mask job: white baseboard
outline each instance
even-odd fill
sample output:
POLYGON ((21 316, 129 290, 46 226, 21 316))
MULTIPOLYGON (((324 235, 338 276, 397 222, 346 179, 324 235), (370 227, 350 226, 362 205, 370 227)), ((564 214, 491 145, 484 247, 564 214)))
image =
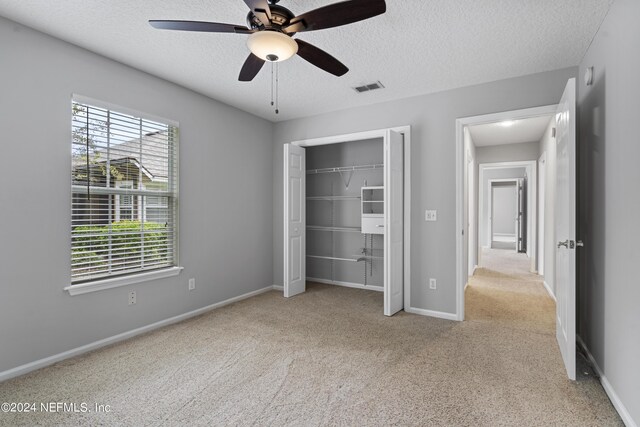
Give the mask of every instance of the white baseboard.
POLYGON ((546 282, 547 281, 543 281, 543 284, 546 290, 552 299, 556 302, 557 302, 556 298, 553 292, 550 287, 546 282))
POLYGON ((409 313, 426 316, 440 318, 444 319, 449 320, 457 321, 458 319, 457 315, 455 314, 443 312, 411 307, 403 309, 404 311, 409 313))
POLYGON ((275 284, 271 287, 273 287, 273 290, 280 291, 284 291, 284 286, 282 285, 275 285, 275 284))
POLYGON ((345 287, 383 292, 384 291, 383 287, 377 286, 366 286, 362 284, 349 282, 335 281, 330 280, 326 279, 314 278, 309 277, 305 280, 312 282, 341 286, 345 287))
POLYGON ((582 339, 578 334, 576 337, 577 344, 580 345, 586 354, 591 364, 600 378, 600 381, 605 391, 616 410, 627 427, 639 427, 633 419, 604 374, 582 339))
POLYGON ((274 286, 270 286, 241 295, 182 314, 147 325, 84 345, 67 351, 44 358, 1 372, 0 373, 0 382, 16 377, 78 355, 121 341, 125 340, 144 333, 175 323, 197 316, 218 308, 273 290, 274 286))

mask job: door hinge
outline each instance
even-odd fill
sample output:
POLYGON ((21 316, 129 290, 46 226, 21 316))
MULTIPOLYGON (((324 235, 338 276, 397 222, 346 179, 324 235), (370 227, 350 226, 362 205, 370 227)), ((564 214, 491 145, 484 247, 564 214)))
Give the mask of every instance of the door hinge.
POLYGON ((556 127, 552 128, 552 137, 554 137, 555 139, 556 135, 556 128, 554 128, 556 127))

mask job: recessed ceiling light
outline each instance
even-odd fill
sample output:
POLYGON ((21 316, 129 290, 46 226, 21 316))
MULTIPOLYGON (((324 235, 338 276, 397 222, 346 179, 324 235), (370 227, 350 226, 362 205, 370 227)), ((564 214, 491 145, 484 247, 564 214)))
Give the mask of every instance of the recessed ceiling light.
POLYGON ((510 127, 514 125, 515 123, 516 122, 511 120, 507 120, 499 123, 500 126, 505 127, 510 127))

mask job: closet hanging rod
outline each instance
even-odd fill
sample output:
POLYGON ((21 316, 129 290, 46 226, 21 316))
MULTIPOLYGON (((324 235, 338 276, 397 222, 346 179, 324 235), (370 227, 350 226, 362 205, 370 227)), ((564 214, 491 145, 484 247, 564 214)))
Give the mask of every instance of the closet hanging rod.
POLYGON ((309 225, 306 227, 308 230, 321 231, 326 231, 349 232, 355 232, 360 233, 361 231, 361 227, 339 227, 323 226, 319 226, 309 225))
POLYGON ((344 201, 355 200, 359 200, 362 198, 359 196, 311 196, 306 198, 308 200, 316 200, 337 201, 344 201))
POLYGON ((381 169, 385 166, 382 164, 374 164, 370 165, 360 165, 341 167, 330 168, 312 169, 307 170, 306 174, 335 173, 353 171, 358 171, 378 169, 381 169))
POLYGON ((355 262, 359 262, 364 260, 365 258, 364 257, 354 258, 333 257, 328 256, 308 255, 306 256, 309 258, 321 259, 332 260, 340 261, 355 262))

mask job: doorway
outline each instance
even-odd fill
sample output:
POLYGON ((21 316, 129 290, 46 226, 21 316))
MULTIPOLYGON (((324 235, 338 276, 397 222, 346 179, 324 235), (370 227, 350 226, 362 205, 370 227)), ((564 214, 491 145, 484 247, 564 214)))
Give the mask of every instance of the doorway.
POLYGON ((523 220, 523 213, 521 207, 519 188, 523 185, 517 180, 506 179, 508 180, 489 180, 490 189, 489 208, 490 216, 489 220, 490 226, 490 247, 496 249, 502 249, 522 252, 523 244, 522 242, 523 238, 521 224, 523 220))
MULTIPOLYGON (((490 238, 482 229, 488 230, 490 226, 489 216, 482 207, 489 204, 488 200, 490 192, 487 173, 491 169, 501 170, 517 167, 528 168, 526 175, 528 185, 526 199, 527 226, 525 233, 527 255, 531 261, 530 270, 536 271, 537 243, 537 231, 532 234, 531 224, 537 224, 537 161, 539 153, 530 160, 522 161, 511 161, 507 158, 502 161, 483 161, 483 157, 479 156, 473 144, 469 144, 469 127, 476 125, 487 125, 499 123, 506 128, 520 120, 539 118, 548 122, 556 113, 557 105, 545 106, 460 119, 456 120, 456 152, 458 161, 456 161, 456 197, 457 201, 456 220, 459 231, 457 242, 457 265, 456 308, 458 320, 464 320, 464 291, 469 275, 474 270, 470 268, 471 262, 466 262, 475 249, 478 266, 482 263, 482 249, 490 246, 490 238), (474 193, 477 194, 476 228, 473 236, 468 236, 470 216, 468 207, 474 193), (469 170, 468 161, 472 155, 478 171, 477 180, 472 189, 468 188, 470 180, 468 176, 469 170), (473 249, 468 244, 473 241, 475 236, 477 244, 473 249)), ((495 179, 505 178, 496 175, 495 179)))
MULTIPOLYGON (((553 284, 550 288, 545 281, 544 286, 555 301, 555 320, 556 338, 569 379, 576 380, 576 321, 575 317, 576 301, 576 279, 575 275, 576 251, 583 243, 576 240, 575 215, 576 201, 575 197, 576 179, 575 171, 576 135, 576 79, 572 78, 567 81, 560 104, 458 119, 456 121, 456 264, 457 268, 456 299, 457 319, 463 321, 465 317, 465 287, 468 270, 465 262, 468 246, 468 213, 465 196, 467 181, 466 176, 466 126, 500 123, 507 127, 520 120, 546 116, 552 117, 539 143, 541 151, 533 162, 536 167, 543 149, 553 161, 548 156, 545 163, 544 250, 544 264, 545 278, 553 279, 553 284)), ((538 233, 529 234, 530 238, 536 239, 538 233)), ((532 176, 530 182, 534 186, 537 180, 532 176)), ((538 253, 537 245, 533 244, 534 254, 538 253)), ((534 207, 534 216, 538 213, 534 207)))
MULTIPOLYGON (((333 269, 334 263, 345 265, 349 263, 377 266, 384 296, 384 314, 390 316, 403 309, 409 309, 410 233, 410 127, 396 128, 373 131, 293 142, 284 146, 284 253, 284 296, 291 297, 306 291, 307 269, 308 260, 330 262, 330 276, 324 282, 340 286, 367 287, 367 273, 365 268, 364 284, 336 279, 333 269), (330 160, 336 164, 331 167, 308 170, 306 164, 306 149, 339 146, 368 140, 381 142, 383 161, 365 165, 355 164, 360 160, 346 161, 344 156, 333 156, 330 160), (320 185, 311 186, 312 190, 324 189, 324 194, 307 195, 306 177, 310 174, 334 174, 348 191, 344 194, 334 193, 330 180, 320 185), (323 201, 344 203, 351 199, 358 200, 356 215, 353 219, 348 209, 336 213, 333 208, 328 210, 328 215, 315 217, 322 209, 308 206, 309 203, 323 201), (357 196, 349 186, 353 176, 367 170, 376 170, 380 172, 380 182, 358 186, 357 196), (336 242, 343 248, 348 239, 342 237, 345 233, 362 234, 367 242, 363 246, 344 255, 337 255, 336 242), (307 223, 308 211, 314 219, 326 222, 321 225, 307 223), (316 232, 330 237, 307 237, 316 232), (316 245, 308 247, 311 238, 315 240, 316 245), (323 253, 322 247, 329 248, 329 253, 323 253)), ((344 270, 341 278, 354 277, 344 270)), ((323 150, 327 154, 335 150, 323 150)), ((318 268, 312 273, 317 275, 318 268)))

